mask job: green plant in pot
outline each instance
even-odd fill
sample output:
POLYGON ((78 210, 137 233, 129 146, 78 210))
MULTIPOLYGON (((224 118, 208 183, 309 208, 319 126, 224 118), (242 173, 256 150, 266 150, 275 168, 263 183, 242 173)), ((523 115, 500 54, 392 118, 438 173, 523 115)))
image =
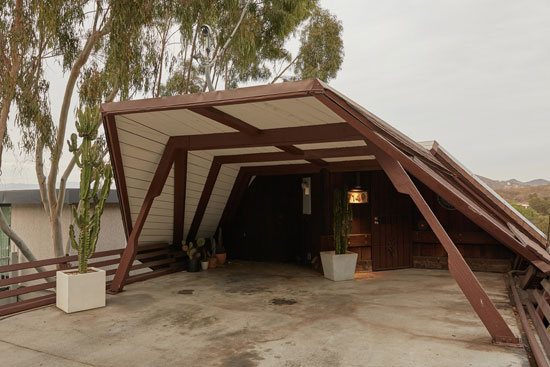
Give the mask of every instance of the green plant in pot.
POLYGON ((201 247, 205 246, 204 245, 204 239, 200 239, 195 243, 191 241, 188 244, 184 242, 182 244, 182 249, 187 253, 188 259, 188 267, 187 272, 196 272, 200 271, 201 247))
POLYGON ((104 210, 105 202, 109 194, 112 177, 112 170, 110 165, 103 162, 104 146, 97 138, 99 124, 101 120, 98 107, 78 109, 76 126, 78 134, 72 134, 68 143, 70 152, 74 155, 75 163, 80 169, 79 205, 72 208, 72 214, 75 222, 69 226, 69 234, 71 246, 78 253, 78 270, 70 270, 58 271, 56 275, 56 305, 67 313, 105 306, 105 294, 106 274, 104 270, 88 266, 88 259, 94 254, 97 244, 100 231, 100 220, 104 210), (82 138, 78 145, 78 137, 82 138))
POLYGON ((200 238, 197 240, 197 244, 201 250, 201 262, 200 260, 202 270, 207 270, 209 266, 208 256, 207 251, 206 241, 204 238, 200 238))
POLYGON ((325 251, 320 253, 325 278, 335 281, 348 280, 353 279, 357 260, 357 254, 352 252, 348 252, 349 235, 351 231, 353 218, 352 211, 347 194, 347 190, 335 189, 333 196, 333 223, 334 251, 325 251))

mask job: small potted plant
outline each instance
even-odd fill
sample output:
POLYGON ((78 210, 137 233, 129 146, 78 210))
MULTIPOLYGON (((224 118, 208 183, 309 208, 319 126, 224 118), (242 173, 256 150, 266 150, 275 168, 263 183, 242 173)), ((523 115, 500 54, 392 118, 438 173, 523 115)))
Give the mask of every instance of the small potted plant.
POLYGON ((209 266, 209 264, 206 247, 205 244, 206 242, 204 238, 200 238, 197 240, 197 244, 201 250, 201 269, 203 270, 207 270, 209 266))
POLYGON ((218 234, 218 239, 216 247, 215 256, 217 260, 217 265, 221 265, 225 264, 227 257, 226 251, 222 243, 222 230, 220 227, 218 234))
POLYGON ((88 267, 88 259, 94 254, 96 247, 100 230, 100 221, 104 208, 105 202, 109 194, 112 177, 112 170, 110 164, 104 164, 101 144, 96 139, 100 119, 98 106, 93 109, 88 107, 78 111, 78 120, 76 124, 78 135, 82 140, 79 146, 77 142, 77 134, 72 134, 69 143, 69 150, 74 156, 77 166, 81 169, 80 176, 79 202, 78 207, 73 207, 74 224, 69 226, 69 235, 72 248, 78 252, 78 269, 62 270, 56 272, 56 306, 67 313, 80 311, 106 306, 106 272, 100 268, 88 267), (80 232, 75 235, 75 224, 80 232))
MULTIPOLYGON (((189 245, 184 242, 182 244, 182 248, 187 254, 188 258, 188 267, 187 272, 196 272, 200 271, 200 262, 201 254, 199 248, 200 247, 199 243, 195 244, 193 242, 189 242, 189 245)), ((201 243, 204 245, 204 242, 201 243)))
POLYGON ((348 245, 348 236, 351 231, 352 221, 352 211, 347 196, 340 189, 336 189, 334 193, 333 222, 335 251, 325 251, 320 253, 325 278, 335 281, 353 280, 357 261, 357 253, 347 251, 348 245))
POLYGON ((209 265, 210 270, 211 269, 216 268, 217 260, 215 256, 216 254, 216 242, 214 237, 211 237, 210 240, 210 249, 207 253, 209 265))

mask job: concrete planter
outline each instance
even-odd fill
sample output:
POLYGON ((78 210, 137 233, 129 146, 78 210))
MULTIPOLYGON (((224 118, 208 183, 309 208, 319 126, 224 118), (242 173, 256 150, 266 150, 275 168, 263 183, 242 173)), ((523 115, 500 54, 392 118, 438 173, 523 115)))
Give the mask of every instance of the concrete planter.
POLYGON ((74 269, 61 271, 56 271, 56 306, 67 313, 71 313, 95 308, 104 307, 106 304, 106 274, 104 270, 96 268, 88 267, 89 272, 85 274, 79 274, 78 270, 74 269))
POLYGON ((348 252, 346 254, 336 255, 334 251, 327 251, 320 253, 325 278, 335 281, 353 280, 357 262, 358 253, 348 252))

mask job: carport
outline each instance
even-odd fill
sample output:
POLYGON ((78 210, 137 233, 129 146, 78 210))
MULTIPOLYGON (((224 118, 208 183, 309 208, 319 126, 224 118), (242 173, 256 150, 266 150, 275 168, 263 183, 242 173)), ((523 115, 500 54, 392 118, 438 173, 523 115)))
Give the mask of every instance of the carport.
POLYGON ((550 256, 544 249, 544 238, 508 207, 496 199, 447 153, 435 146, 429 151, 366 110, 317 79, 188 95, 102 104, 102 113, 128 241, 110 290, 120 292, 140 246, 164 242, 177 246, 182 240, 213 236, 233 212, 252 177, 260 175, 305 174, 326 170, 337 172, 355 172, 375 167, 384 171, 397 191, 410 197, 447 253, 450 272, 495 342, 517 343, 518 339, 512 332, 483 289, 453 241, 429 206, 415 183, 420 182, 453 206, 496 240, 545 273, 549 272, 550 256))

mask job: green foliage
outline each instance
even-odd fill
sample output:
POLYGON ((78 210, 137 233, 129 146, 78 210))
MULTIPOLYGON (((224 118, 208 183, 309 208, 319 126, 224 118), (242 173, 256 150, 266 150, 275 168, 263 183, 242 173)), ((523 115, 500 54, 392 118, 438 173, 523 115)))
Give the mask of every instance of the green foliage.
POLYGON ((296 62, 295 72, 298 79, 318 78, 326 82, 335 77, 340 68, 343 61, 344 53, 344 49, 343 42, 341 37, 343 29, 342 24, 335 16, 330 14, 327 10, 317 9, 312 15, 310 20, 306 27, 302 30, 300 38, 301 44, 299 52, 299 56, 296 62))
POLYGON ((79 203, 77 208, 73 207, 73 215, 75 223, 79 230, 78 241, 76 237, 74 225, 70 224, 69 233, 72 247, 78 251, 79 273, 87 273, 87 261, 95 251, 100 230, 100 221, 105 202, 109 194, 112 177, 112 170, 110 165, 103 162, 103 150, 101 145, 97 140, 98 128, 101 120, 98 106, 93 108, 87 107, 78 110, 78 120, 76 124, 78 135, 82 140, 79 146, 76 134, 72 134, 68 145, 76 160, 76 164, 81 169, 80 180, 79 203))
POLYGON ((539 213, 543 215, 550 215, 550 197, 539 197, 536 193, 529 195, 529 199, 528 202, 529 206, 539 213))
POLYGON ((343 191, 338 188, 334 190, 333 199, 333 226, 335 250, 335 254, 346 254, 348 246, 348 238, 352 225, 352 209, 349 203, 347 195, 347 188, 343 191))
POLYGON ((190 241, 188 245, 186 242, 182 242, 182 247, 183 251, 185 251, 190 259, 200 259, 201 257, 201 252, 204 252, 205 240, 204 238, 199 238, 196 242, 196 244, 190 241))
POLYGON ((550 215, 542 213, 536 210, 532 206, 525 207, 519 204, 511 202, 511 205, 518 211, 528 220, 532 223, 544 233, 548 235, 548 231, 550 219, 550 215))

